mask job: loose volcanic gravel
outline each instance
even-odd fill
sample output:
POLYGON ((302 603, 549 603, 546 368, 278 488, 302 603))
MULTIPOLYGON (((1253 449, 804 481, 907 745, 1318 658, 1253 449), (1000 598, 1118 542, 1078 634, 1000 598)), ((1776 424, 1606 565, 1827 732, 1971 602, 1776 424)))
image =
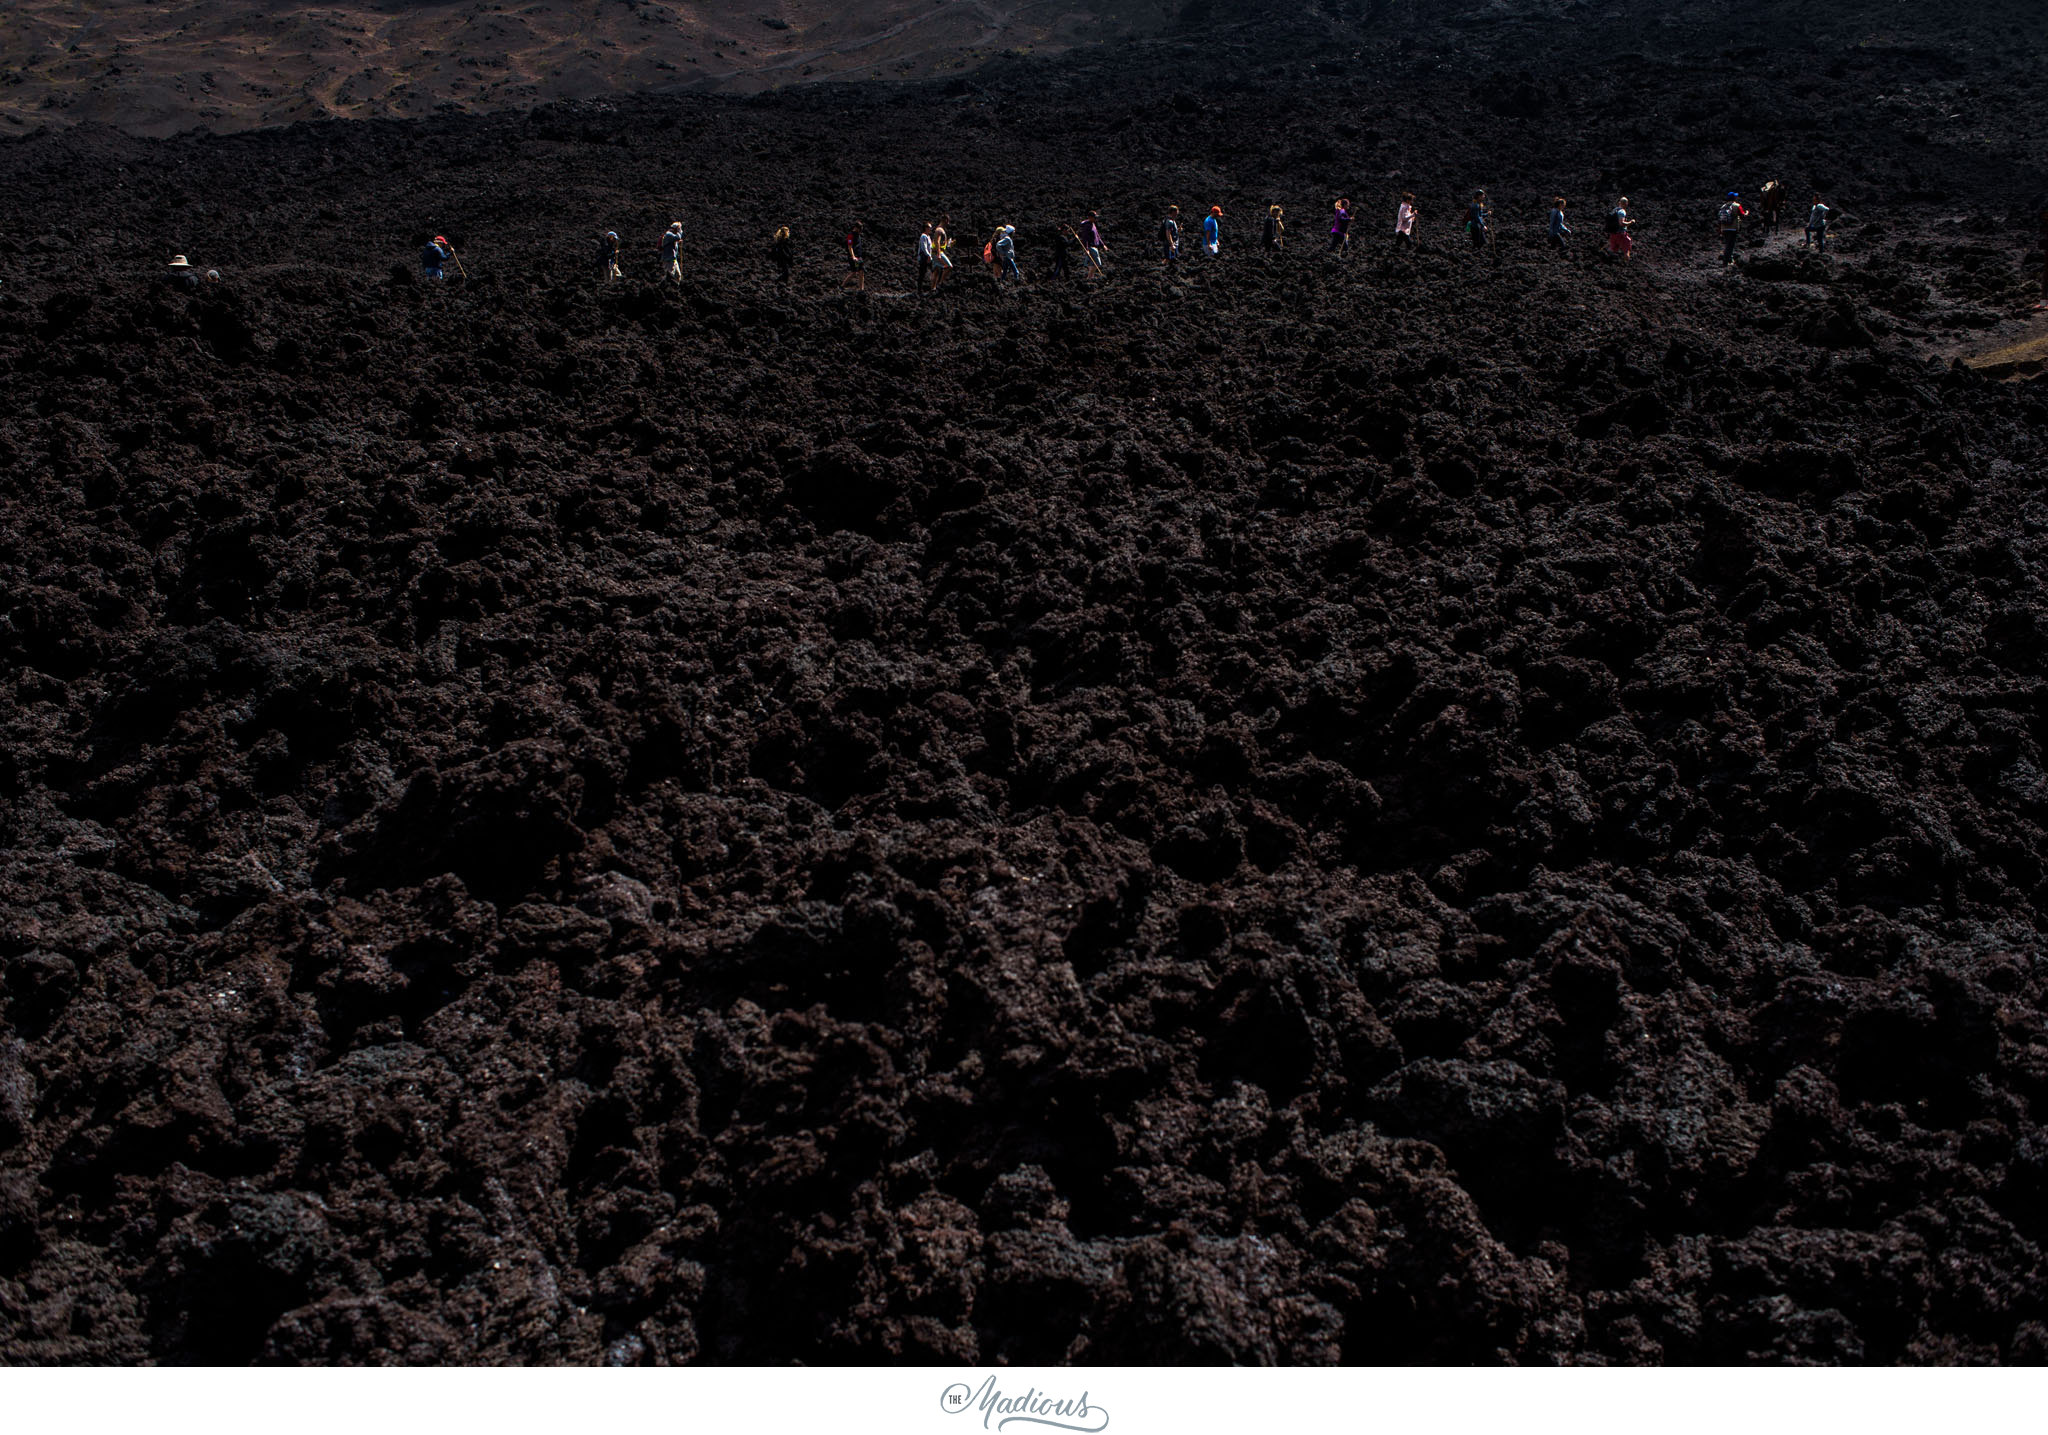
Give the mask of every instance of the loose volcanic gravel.
POLYGON ((1349 49, 1275 22, 1193 44, 994 67, 952 87, 650 100, 148 142, 81 128, 0 148, 0 1361, 175 1362, 2024 1361, 2048 1357, 2048 836, 2048 383, 1992 383, 1944 354, 2032 305, 2042 89, 2039 6, 1987 4, 1922 45, 1768 26, 1674 31, 1597 4, 1586 18, 1437 32, 1380 5, 1349 49), (1720 193, 1777 176, 1845 213, 1826 260, 1754 230, 1726 274, 1711 229, 1720 193), (1097 206, 1111 229, 1107 282, 1050 279, 1048 224, 1097 206), (1159 266, 1152 227, 1165 203, 1227 212, 1223 257, 1159 266), (915 226, 949 209, 962 263, 937 295, 910 293, 915 226), (995 223, 1017 223, 1028 287, 999 290, 978 261, 995 223), (1626 191, 1641 222, 1635 262, 1598 255, 1603 207, 1626 191), (1472 184, 1491 188, 1502 240, 1469 251, 1453 216, 1472 184), (844 289, 836 238, 854 216, 868 226, 869 290, 844 289), (601 228, 627 236, 626 280, 600 288, 585 253, 601 228), (419 282, 419 244, 453 237, 468 278, 419 282), (1576 248, 1555 259, 1540 228, 1551 193, 1572 197, 1576 248), (685 219, 685 282, 655 283, 654 237, 685 219), (1420 251, 1386 244, 1400 189, 1423 195, 1420 251), (173 249, 225 276, 193 294, 156 277, 173 249), (1336 196, 1361 202, 1349 261, 1322 246, 1336 196), (800 264, 784 287, 764 254, 774 224, 795 226, 800 264), (1286 253, 1256 252, 1268 202, 1295 224, 1286 253))

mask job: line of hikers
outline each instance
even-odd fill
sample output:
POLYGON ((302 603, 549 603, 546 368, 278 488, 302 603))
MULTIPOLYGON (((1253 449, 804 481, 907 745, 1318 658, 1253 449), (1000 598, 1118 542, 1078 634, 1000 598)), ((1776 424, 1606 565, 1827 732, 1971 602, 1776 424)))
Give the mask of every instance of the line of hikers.
MULTIPOLYGON (((1051 276, 1106 274, 1107 244, 1098 211, 1090 210, 1078 225, 1061 222, 1040 229, 1037 244, 1049 260, 1051 276)), ((920 293, 937 289, 955 268, 950 215, 941 215, 937 221, 922 225, 915 242, 916 285, 920 293)), ((982 247, 981 260, 997 282, 1023 282, 1016 225, 999 224, 982 247)), ((1721 263, 1733 266, 1744 221, 1752 217, 1739 192, 1731 190, 1717 210, 1716 227, 1722 242, 1721 263)), ((1473 249, 1494 250, 1494 217, 1485 189, 1478 189, 1465 207, 1464 237, 1473 249)), ((1624 260, 1633 257, 1635 220, 1623 195, 1605 216, 1606 251, 1624 260)), ((1181 207, 1168 204, 1155 232, 1154 253, 1168 270, 1181 263, 1181 207)), ((1335 200, 1327 231, 1327 252, 1341 260, 1350 257, 1354 207, 1350 198, 1335 200)), ((846 261, 845 286, 866 290, 863 224, 856 219, 841 239, 846 261)), ((676 219, 657 240, 661 278, 681 282, 684 223, 676 219)), ((1397 251, 1414 247, 1421 210, 1413 192, 1404 192, 1397 203, 1391 244, 1397 251)), ((1816 191, 1812 196, 1802 245, 1825 253, 1833 211, 1816 191)), ((596 277, 606 282, 623 278, 620 236, 609 229, 598 238, 595 253, 596 277)), ((460 270, 460 260, 445 236, 436 236, 422 251, 422 270, 428 280, 444 279, 450 263, 460 270)), ((1772 179, 1759 194, 1757 216, 1767 233, 1776 231, 1787 202, 1787 187, 1772 179)), ((783 224, 774 231, 766 253, 783 281, 791 279, 797 257, 790 227, 783 224)), ((1548 215, 1548 235, 1553 251, 1562 258, 1571 253, 1567 198, 1555 196, 1548 215)), ((1212 204, 1200 225, 1199 253, 1210 260, 1222 256, 1224 209, 1212 204)), ((1282 205, 1268 207, 1260 232, 1260 248, 1279 255, 1288 245, 1288 228, 1282 205)))

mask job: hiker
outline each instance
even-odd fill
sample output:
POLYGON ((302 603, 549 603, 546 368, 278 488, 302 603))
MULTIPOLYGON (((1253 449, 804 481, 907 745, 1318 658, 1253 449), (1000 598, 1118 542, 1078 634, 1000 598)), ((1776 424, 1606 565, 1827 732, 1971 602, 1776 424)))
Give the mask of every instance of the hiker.
POLYGON ((1349 232, 1352 217, 1350 201, 1346 198, 1339 198, 1334 205, 1332 221, 1329 232, 1329 250, 1341 258, 1348 254, 1349 232))
POLYGON ((942 214, 939 220, 932 228, 934 255, 932 286, 936 290, 946 273, 954 267, 949 253, 953 242, 947 230, 950 219, 950 215, 942 214))
POLYGON ((843 241, 848 261, 848 272, 843 284, 853 284, 859 292, 865 292, 865 280, 863 250, 863 223, 857 219, 852 224, 843 241))
POLYGON ((793 240, 789 226, 783 224, 775 230, 768 251, 769 257, 779 270, 780 278, 785 285, 791 281, 794 259, 793 240))
POLYGON ((1490 238, 1488 226, 1491 211, 1486 201, 1486 190, 1481 189, 1474 191, 1474 196, 1468 207, 1468 218, 1466 228, 1475 248, 1486 248, 1490 238))
MULTIPOLYGON (((184 254, 178 254, 173 256, 166 266, 167 272, 166 278, 171 285, 182 288, 188 292, 196 292, 200 286, 199 277, 184 254)), ((438 273, 428 275, 436 278, 440 277, 438 273)))
POLYGON ((1278 254, 1283 250, 1285 229, 1283 209, 1279 204, 1270 205, 1268 214, 1264 222, 1262 240, 1264 249, 1269 253, 1278 254))
POLYGON ((1748 210, 1741 204, 1739 191, 1728 191, 1726 200, 1719 210, 1717 220, 1722 243, 1722 265, 1729 268, 1735 264, 1742 220, 1748 216, 1748 210))
POLYGON ((1104 273, 1104 253, 1106 247, 1100 225, 1098 211, 1090 210, 1079 231, 1079 237, 1085 252, 1088 265, 1099 274, 1104 273))
POLYGON ((998 227, 991 241, 991 247, 998 266, 994 273, 999 285, 1004 271, 1020 283, 1024 282, 1015 258, 1015 226, 1006 224, 998 227))
MULTIPOLYGON (((423 249, 421 258, 423 278, 439 282, 445 278, 444 265, 453 258, 454 252, 452 247, 444 236, 436 235, 423 249)), ((174 267, 184 257, 180 255, 174 263, 174 267)))
POLYGON ((601 283, 622 278, 622 272, 619 266, 620 242, 618 234, 614 231, 607 231, 598 238, 596 252, 598 272, 601 283))
POLYGON ((1760 192, 1758 213, 1763 230, 1767 233, 1775 233, 1780 225, 1782 211, 1786 202, 1786 188, 1776 178, 1766 182, 1760 192))
POLYGON ((1822 196, 1817 192, 1813 194, 1802 247, 1814 246, 1821 255, 1825 254, 1827 232, 1832 211, 1822 200, 1822 196))
POLYGON ((1177 205, 1169 205, 1158 231, 1163 253, 1163 264, 1170 268, 1178 259, 1180 229, 1178 221, 1179 209, 1177 205))
POLYGON ((935 252, 933 225, 927 222, 923 226, 917 242, 916 269, 916 287, 920 293, 934 286, 935 252))
POLYGON ((680 283, 683 278, 680 263, 680 246, 683 230, 682 220, 675 220, 660 239, 660 250, 663 276, 680 283))
POLYGON ((1224 213, 1219 206, 1213 206, 1204 220, 1202 245, 1204 253, 1210 258, 1217 258, 1220 254, 1220 221, 1224 213))
POLYGON ((1573 232, 1566 220, 1567 199, 1560 196, 1553 199, 1553 207, 1549 216, 1549 235, 1556 250, 1561 258, 1568 253, 1567 236, 1573 232))
POLYGON ((1628 197, 1622 196, 1607 216, 1606 230, 1609 253, 1619 254, 1625 261, 1632 256, 1633 240, 1629 232, 1634 222, 1627 213, 1628 197))
POLYGON ((1417 214, 1415 195, 1411 192, 1404 192, 1399 202, 1393 241, 1396 247, 1409 247, 1413 245, 1413 235, 1417 214))
POLYGON ((1052 277, 1065 278, 1069 271, 1069 255, 1081 248, 1080 240, 1072 226, 1064 223, 1054 223, 1045 231, 1050 247, 1052 277))

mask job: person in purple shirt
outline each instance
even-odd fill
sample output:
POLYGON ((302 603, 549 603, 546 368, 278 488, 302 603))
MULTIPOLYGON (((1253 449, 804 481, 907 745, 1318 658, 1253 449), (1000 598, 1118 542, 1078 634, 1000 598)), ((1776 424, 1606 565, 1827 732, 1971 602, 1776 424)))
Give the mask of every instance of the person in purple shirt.
POLYGON ((1335 203, 1332 222, 1329 232, 1330 249, 1341 258, 1348 254, 1349 231, 1352 217, 1351 206, 1348 198, 1339 198, 1335 203))
POLYGON ((1084 248, 1087 265, 1099 274, 1104 272, 1103 254, 1106 247, 1100 226, 1098 212, 1091 210, 1077 232, 1084 248))

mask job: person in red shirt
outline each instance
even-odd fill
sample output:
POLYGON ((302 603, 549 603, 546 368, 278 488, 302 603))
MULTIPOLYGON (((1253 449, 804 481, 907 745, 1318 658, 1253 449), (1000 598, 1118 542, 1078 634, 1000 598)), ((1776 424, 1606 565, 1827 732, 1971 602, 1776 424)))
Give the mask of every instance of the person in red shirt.
POLYGON ((843 241, 848 261, 847 283, 864 292, 865 284, 863 249, 863 223, 859 220, 854 220, 843 241))

